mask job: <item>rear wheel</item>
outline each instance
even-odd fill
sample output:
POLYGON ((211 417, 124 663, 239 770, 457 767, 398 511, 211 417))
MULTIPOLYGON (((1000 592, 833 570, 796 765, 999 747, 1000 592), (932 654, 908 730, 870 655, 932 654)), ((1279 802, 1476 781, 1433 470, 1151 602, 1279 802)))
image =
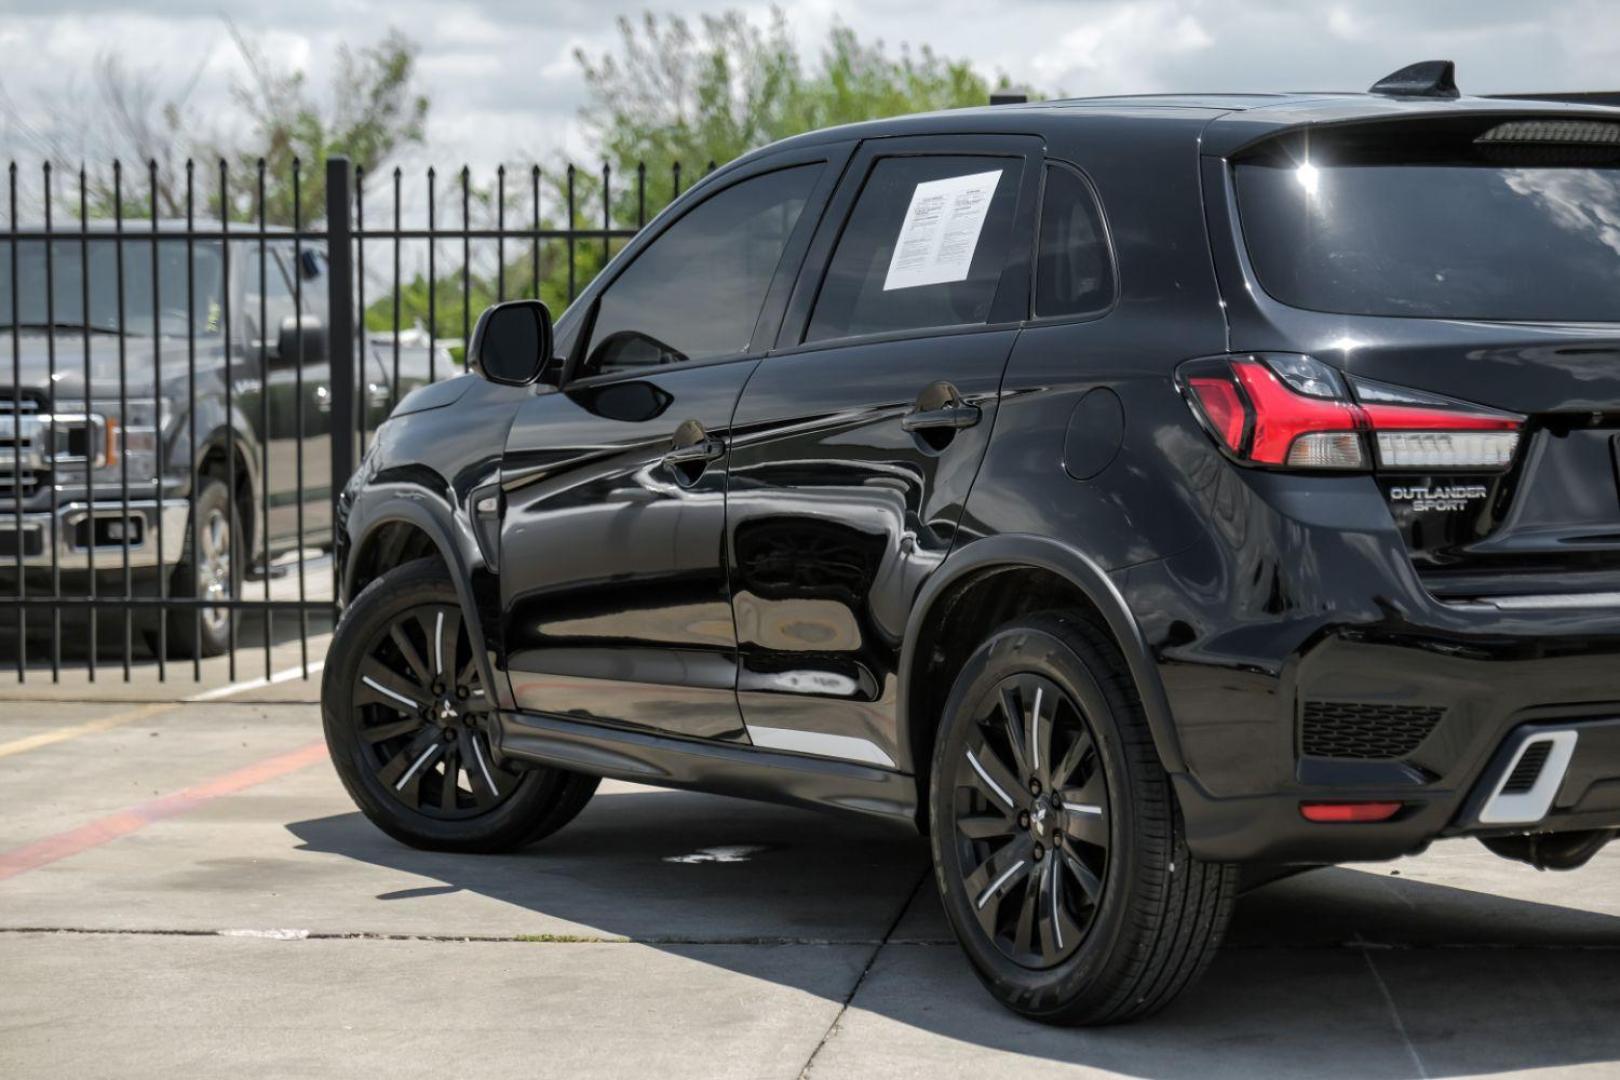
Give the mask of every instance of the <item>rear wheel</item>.
POLYGON ((562 827, 582 809, 597 787, 598 779, 541 767, 517 771, 497 762, 489 745, 495 706, 474 658, 455 589, 438 560, 421 560, 398 568, 373 581, 349 607, 336 631, 323 675, 322 706, 327 740, 338 774, 361 810, 380 828, 409 845, 439 850, 492 852, 516 849, 562 827))
POLYGON ((936 876, 949 920, 982 982, 1008 1007, 1031 1018, 1053 1023, 1096 1024, 1133 1020, 1163 1007, 1198 976, 1212 958, 1228 920, 1237 882, 1235 868, 1198 862, 1186 850, 1178 807, 1154 748, 1133 682, 1113 643, 1078 616, 1036 615, 997 632, 965 664, 948 700, 933 763, 931 801, 936 876))

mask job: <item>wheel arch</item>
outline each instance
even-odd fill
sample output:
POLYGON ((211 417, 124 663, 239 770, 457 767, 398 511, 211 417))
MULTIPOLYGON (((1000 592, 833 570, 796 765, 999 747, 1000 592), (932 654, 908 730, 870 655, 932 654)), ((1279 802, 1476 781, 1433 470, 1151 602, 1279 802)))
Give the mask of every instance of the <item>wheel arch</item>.
MULTIPOLYGON (((456 539, 463 530, 458 528, 454 509, 441 494, 413 486, 391 485, 386 489, 367 489, 349 505, 343 528, 347 538, 341 567, 340 598, 345 606, 368 584, 395 567, 422 557, 437 557, 443 563, 456 590, 471 643, 485 685, 494 688, 498 701, 506 698, 490 662, 491 629, 484 616, 490 605, 480 603, 474 579, 483 570, 482 561, 469 539, 468 550, 456 539)), ((493 587, 492 579, 485 583, 485 591, 493 587)))
POLYGON ((910 764, 919 784, 919 814, 926 811, 929 764, 941 708, 953 680, 948 673, 995 629, 1015 617, 1043 610, 1076 609, 1106 632, 1123 655, 1140 695, 1159 758, 1170 774, 1186 771, 1166 695, 1151 652, 1120 591, 1101 567, 1079 550, 1058 541, 1034 535, 1006 534, 975 541, 956 551, 920 591, 908 621, 900 663, 901 678, 897 702, 910 764), (988 605, 992 618, 972 622, 952 617, 965 606, 988 605))

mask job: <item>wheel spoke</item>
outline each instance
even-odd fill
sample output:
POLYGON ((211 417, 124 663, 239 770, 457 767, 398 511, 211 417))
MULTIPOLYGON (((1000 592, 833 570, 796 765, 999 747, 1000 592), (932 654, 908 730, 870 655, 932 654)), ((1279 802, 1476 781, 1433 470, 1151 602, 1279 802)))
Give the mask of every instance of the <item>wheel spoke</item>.
POLYGON ((1029 761, 1030 771, 1037 777, 1046 778, 1051 767, 1052 737, 1056 711, 1056 701, 1046 696, 1044 687, 1037 686, 1030 713, 1029 761), (1048 715, 1043 717, 1043 708, 1048 715))
POLYGON ((1037 864, 1041 869, 1026 877, 1023 895, 1013 936, 1014 949, 1019 953, 1028 953, 1034 948, 1038 924, 1041 891, 1037 886, 1037 881, 1044 876, 1044 868, 1049 864, 1037 864))
POLYGON ((396 622, 390 629, 390 638, 405 660, 421 690, 422 694, 427 695, 432 678, 425 665, 419 652, 411 641, 403 623, 396 622))
POLYGON ((414 732, 422 727, 425 721, 418 716, 409 716, 398 721, 362 728, 360 733, 366 742, 373 744, 414 732))
POLYGON ((960 777, 970 785, 982 792, 986 799, 1010 811, 1016 810, 1022 794, 1022 785, 1008 768, 997 753, 986 743, 981 741, 977 748, 970 748, 964 753, 969 770, 960 777))
POLYGON ((981 923, 993 938, 996 933, 996 924, 1001 902, 1025 875, 1033 864, 1031 856, 1031 843, 1025 838, 1017 838, 1003 846, 980 864, 966 879, 967 893, 981 923))
POLYGON ((449 683, 457 670, 457 648, 460 634, 461 620, 459 612, 454 609, 441 609, 437 614, 435 622, 437 631, 434 649, 434 672, 442 682, 449 683))
POLYGON ((440 809, 447 812, 453 812, 457 805, 457 794, 459 787, 459 751, 455 745, 449 745, 442 754, 443 774, 440 792, 440 809))
POLYGON ((478 669, 477 656, 472 656, 462 668, 457 676, 457 685, 469 687, 470 696, 479 697, 483 695, 481 678, 478 669))
POLYGON ((1094 746, 1089 732, 1083 725, 1076 725, 1074 729, 1074 737, 1063 757, 1050 771, 1051 786, 1060 788, 1070 783, 1089 750, 1094 746))
POLYGON ((402 713, 415 712, 424 707, 422 690, 372 657, 362 662, 360 669, 360 685, 356 687, 355 704, 380 704, 402 713))
POLYGON ((469 781, 477 804, 482 807, 499 799, 502 793, 490 764, 490 757, 483 744, 486 738, 482 732, 473 732, 470 738, 473 754, 475 768, 469 770, 469 781))
POLYGON ((425 728, 419 735, 399 751, 378 771, 378 779, 396 791, 403 791, 419 783, 422 772, 430 763, 439 746, 436 732, 425 728))
MULTIPOLYGON (((981 840, 992 839, 1013 834, 1017 824, 1010 815, 999 813, 987 813, 959 817, 956 822, 958 831, 963 837, 973 840, 981 840)), ((1001 805, 997 801, 992 803, 993 810, 1001 805)))
MULTIPOLYGON (((1014 759, 1013 767, 1020 776, 1025 776, 1030 773, 1025 742, 1025 718, 1018 693, 1010 686, 1003 686, 1000 693, 999 705, 1004 726, 1014 759)), ((1020 781, 1017 786, 1021 788, 1024 782, 1020 781)))
POLYGON ((1101 878, 1078 856, 1066 848, 1061 850, 1061 858, 1076 880, 1089 901, 1094 904, 1100 902, 1102 887, 1101 878))
POLYGON ((1046 959, 1054 963, 1080 938, 1081 930, 1070 916, 1064 900, 1064 864, 1061 858, 1052 858, 1047 865, 1047 873, 1043 879, 1041 900, 1043 937, 1042 950, 1046 959))

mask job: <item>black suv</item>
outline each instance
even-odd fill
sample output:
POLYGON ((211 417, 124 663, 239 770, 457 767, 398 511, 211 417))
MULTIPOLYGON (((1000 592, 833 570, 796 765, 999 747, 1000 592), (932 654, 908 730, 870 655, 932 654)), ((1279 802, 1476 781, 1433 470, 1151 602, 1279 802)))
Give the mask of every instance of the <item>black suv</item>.
POLYGON ((1447 63, 1427 63, 1357 94, 1138 97, 1008 105, 865 124, 798 137, 730 163, 678 200, 624 250, 556 324, 532 301, 494 307, 478 324, 468 376, 415 391, 381 430, 338 508, 346 609, 324 674, 324 722, 339 775, 372 821, 407 844, 458 851, 508 850, 560 828, 607 776, 892 818, 929 834, 944 909, 981 979, 1008 1007, 1041 1020, 1095 1024, 1141 1016, 1168 1003, 1211 959, 1241 882, 1331 862, 1396 858, 1458 834, 1543 868, 1581 865, 1620 825, 1620 108, 1457 96, 1447 63))

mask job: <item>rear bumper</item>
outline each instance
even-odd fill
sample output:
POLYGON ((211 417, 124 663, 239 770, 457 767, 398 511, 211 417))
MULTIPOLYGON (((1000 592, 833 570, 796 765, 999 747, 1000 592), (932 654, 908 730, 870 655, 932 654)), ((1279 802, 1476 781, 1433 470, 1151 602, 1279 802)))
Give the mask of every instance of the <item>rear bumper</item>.
POLYGON ((1436 838, 1620 828, 1620 718, 1532 723, 1513 730, 1473 782, 1461 788, 1390 786, 1379 789, 1327 787, 1237 798, 1215 798, 1189 775, 1176 776, 1175 785, 1185 819, 1189 849, 1205 860, 1228 862, 1335 863, 1389 859, 1420 851, 1436 838), (1552 789, 1545 813, 1512 822, 1481 820, 1520 762, 1527 741, 1551 733, 1575 735, 1573 751, 1567 763, 1550 762, 1544 777, 1552 789), (1388 801, 1401 803, 1403 809, 1390 821, 1358 824, 1322 824, 1304 819, 1300 804, 1318 801, 1388 801))
POLYGON ((97 571, 123 568, 126 543, 131 568, 169 567, 179 562, 183 548, 189 501, 180 497, 164 500, 160 510, 157 501, 73 502, 59 506, 54 515, 49 511, 24 513, 19 521, 14 513, 0 511, 0 575, 15 571, 19 547, 24 571, 55 568, 67 571, 88 571, 93 561, 97 571))
POLYGON ((1444 603, 1423 589, 1379 491, 1366 479, 1243 475, 1223 488, 1223 528, 1166 559, 1134 566, 1113 575, 1156 659, 1187 774, 1176 778, 1190 847, 1201 858, 1244 862, 1328 863, 1398 857, 1443 836, 1620 828, 1620 608, 1596 603, 1509 605, 1444 603), (1527 732, 1568 728, 1581 732, 1568 771, 1541 818, 1509 823, 1490 820, 1479 808, 1527 732), (1304 802, 1395 802, 1401 810, 1387 822, 1313 823, 1300 814, 1304 802))

